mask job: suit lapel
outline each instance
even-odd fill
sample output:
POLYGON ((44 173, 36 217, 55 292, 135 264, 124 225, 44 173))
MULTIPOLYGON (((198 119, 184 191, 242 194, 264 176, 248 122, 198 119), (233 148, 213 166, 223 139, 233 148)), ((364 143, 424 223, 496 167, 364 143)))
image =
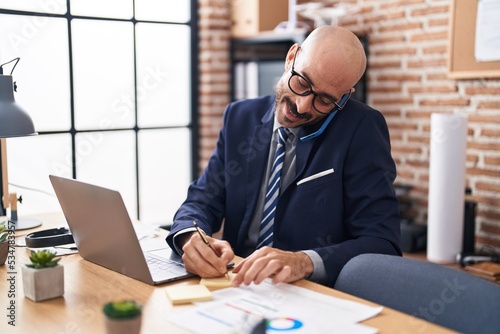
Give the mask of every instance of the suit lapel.
POLYGON ((249 143, 251 148, 246 158, 248 165, 246 179, 246 189, 242 189, 242 191, 246 191, 246 204, 245 213, 238 236, 239 244, 243 244, 247 234, 259 195, 261 184, 266 170, 272 134, 274 118, 274 107, 272 107, 264 116, 261 123, 255 127, 249 143))

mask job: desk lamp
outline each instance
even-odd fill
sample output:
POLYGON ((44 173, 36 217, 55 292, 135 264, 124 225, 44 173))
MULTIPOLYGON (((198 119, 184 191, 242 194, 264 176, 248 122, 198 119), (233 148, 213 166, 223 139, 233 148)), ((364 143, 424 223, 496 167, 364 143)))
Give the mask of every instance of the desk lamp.
POLYGON ((6 138, 15 137, 36 135, 33 122, 29 114, 20 107, 16 102, 14 98, 15 84, 13 81, 12 73, 20 58, 15 59, 0 65, 0 137, 1 147, 0 147, 2 191, 3 197, 1 200, 2 204, 0 208, 0 212, 4 212, 10 205, 11 216, 9 220, 13 222, 15 230, 19 230, 31 228, 41 225, 41 221, 32 219, 18 219, 17 214, 17 193, 8 193, 7 153, 6 138), (4 75, 2 66, 14 61, 17 61, 10 75, 4 75))

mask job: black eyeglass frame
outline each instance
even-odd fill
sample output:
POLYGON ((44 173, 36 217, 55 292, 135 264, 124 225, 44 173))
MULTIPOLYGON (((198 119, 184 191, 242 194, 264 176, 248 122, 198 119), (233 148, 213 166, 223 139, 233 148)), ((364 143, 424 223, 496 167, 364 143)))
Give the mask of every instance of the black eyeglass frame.
POLYGON ((288 86, 292 93, 299 96, 307 96, 313 93, 312 107, 319 113, 324 115, 328 115, 337 110, 342 110, 351 96, 353 91, 351 88, 348 93, 344 94, 340 99, 338 103, 332 99, 328 96, 323 94, 319 94, 313 91, 312 86, 309 80, 299 73, 295 71, 294 64, 295 66, 295 60, 298 52, 301 46, 299 46, 296 51, 292 62, 291 71, 291 75, 288 80, 288 86), (334 106, 330 111, 326 112, 320 111, 315 105, 315 101, 318 96, 325 98, 332 102, 334 106), (294 76, 297 76, 306 83, 310 87, 306 91, 302 93, 298 93, 292 88, 291 81, 294 76))

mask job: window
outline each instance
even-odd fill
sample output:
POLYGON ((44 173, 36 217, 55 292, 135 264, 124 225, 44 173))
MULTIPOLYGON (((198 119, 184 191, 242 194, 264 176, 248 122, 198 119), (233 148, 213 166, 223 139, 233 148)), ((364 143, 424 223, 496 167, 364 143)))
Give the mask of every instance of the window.
MULTIPOLYGON (((26 1, 0 0, 0 64, 18 57, 22 58, 12 73, 17 85, 16 101, 27 110, 33 119, 38 136, 7 139, 10 191, 23 196, 23 204, 18 207, 20 216, 61 210, 48 179, 49 174, 73 178, 120 191, 132 219, 136 218, 148 223, 163 224, 170 222, 176 210, 185 198, 187 188, 197 168, 196 124, 197 92, 196 74, 197 70, 197 28, 196 15, 191 15, 198 3, 193 0, 166 1, 162 0, 32 0, 26 1)), ((11 70, 6 64, 4 73, 8 74, 11 70)))

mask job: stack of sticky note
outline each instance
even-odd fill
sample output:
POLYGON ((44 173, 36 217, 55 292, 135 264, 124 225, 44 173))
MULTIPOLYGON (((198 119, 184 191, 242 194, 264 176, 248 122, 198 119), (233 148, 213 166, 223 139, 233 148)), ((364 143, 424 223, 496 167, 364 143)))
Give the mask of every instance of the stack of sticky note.
POLYGON ((200 284, 202 284, 208 287, 209 288, 224 288, 229 287, 231 286, 235 276, 235 274, 229 273, 229 281, 225 276, 214 278, 203 278, 200 280, 200 284))
POLYGON ((225 276, 214 278, 201 278, 199 285, 176 285, 165 288, 166 293, 173 305, 185 304, 195 302, 211 300, 212 296, 210 289, 214 289, 230 287, 235 276, 235 274, 229 273, 229 281, 225 276))
POLYGON ((197 285, 187 285, 173 286, 165 288, 166 293, 168 297, 171 301, 173 305, 177 305, 195 302, 211 300, 212 299, 212 295, 209 289, 204 285, 199 284, 197 285))

